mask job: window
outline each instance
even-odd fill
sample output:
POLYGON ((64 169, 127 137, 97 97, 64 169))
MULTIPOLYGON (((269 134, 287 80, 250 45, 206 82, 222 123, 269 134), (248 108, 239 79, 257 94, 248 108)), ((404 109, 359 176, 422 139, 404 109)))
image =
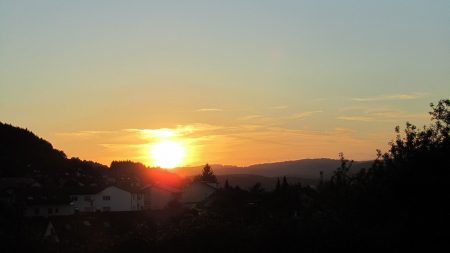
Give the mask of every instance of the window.
POLYGON ((109 201, 111 198, 111 197, 106 195, 104 196, 103 197, 104 202, 105 201, 109 201))
POLYGON ((107 212, 111 210, 110 207, 102 207, 102 211, 107 212))
POLYGON ((141 195, 139 193, 138 198, 139 201, 141 199, 141 195))

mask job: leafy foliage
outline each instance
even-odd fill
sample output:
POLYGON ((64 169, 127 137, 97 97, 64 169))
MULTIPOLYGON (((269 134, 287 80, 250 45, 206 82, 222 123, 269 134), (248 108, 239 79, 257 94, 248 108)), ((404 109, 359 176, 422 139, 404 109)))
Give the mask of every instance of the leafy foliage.
MULTIPOLYGON (((277 182, 275 191, 265 191, 259 183, 247 190, 231 186, 227 180, 224 188, 220 189, 196 209, 182 212, 163 222, 151 222, 146 218, 134 224, 128 223, 132 228, 129 233, 119 232, 110 237, 110 241, 106 240, 112 250, 133 250, 159 252, 273 252, 322 251, 350 250, 355 251, 380 250, 401 251, 423 248, 429 251, 448 244, 447 230, 450 223, 448 203, 450 199, 448 193, 448 184, 450 177, 450 100, 441 100, 437 105, 431 104, 431 124, 420 129, 408 122, 402 132, 399 126, 395 128, 396 137, 390 144, 390 148, 386 153, 376 150, 376 158, 371 166, 356 173, 350 173, 353 162, 346 159, 343 154, 339 154, 341 164, 329 181, 322 179, 317 187, 290 184, 285 177, 277 182)), ((211 167, 207 164, 200 175, 195 180, 211 182, 217 182, 211 167)), ((121 168, 121 163, 116 163, 110 167, 121 168)), ((172 208, 177 208, 180 203, 172 203, 172 208)))
MULTIPOLYGON (((353 163, 340 154, 341 166, 337 168, 331 180, 322 182, 316 189, 299 185, 289 185, 284 178, 272 192, 261 191, 257 184, 248 191, 229 187, 218 191, 210 202, 205 215, 187 220, 192 221, 182 234, 199 243, 209 232, 213 232, 214 236, 203 242, 211 248, 220 252, 235 251, 239 252, 321 250, 405 250, 423 247, 427 249, 445 245, 447 240, 445 233, 449 224, 448 209, 446 203, 450 201, 447 191, 450 167, 449 123, 450 101, 442 100, 436 106, 432 105, 432 120, 430 125, 419 129, 408 122, 402 135, 398 126, 395 130, 397 136, 386 153, 377 150, 376 158, 371 166, 354 174, 349 173, 353 163), (219 226, 225 231, 234 231, 231 233, 220 233, 215 230, 219 226), (190 227, 201 226, 201 232, 190 227)), ((198 249, 187 241, 181 248, 198 249)), ((185 220, 174 226, 182 226, 185 220)))

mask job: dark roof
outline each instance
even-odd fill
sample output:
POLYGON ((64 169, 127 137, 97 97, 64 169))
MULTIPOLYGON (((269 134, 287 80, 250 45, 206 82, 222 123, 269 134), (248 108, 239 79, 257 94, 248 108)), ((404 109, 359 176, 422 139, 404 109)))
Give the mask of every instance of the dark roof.
POLYGON ((160 184, 153 183, 155 184, 150 184, 142 188, 141 187, 141 191, 145 191, 147 189, 152 188, 156 188, 164 190, 170 192, 174 193, 178 193, 182 191, 181 190, 177 188, 172 187, 160 184))
POLYGON ((140 185, 135 184, 131 185, 127 184, 113 184, 108 186, 114 186, 123 190, 134 193, 138 193, 141 192, 142 186, 140 185))
POLYGON ((190 187, 189 186, 196 183, 204 185, 215 190, 219 189, 218 188, 217 184, 216 183, 212 183, 204 181, 196 181, 191 184, 186 187, 190 187))
POLYGON ((96 194, 104 190, 109 187, 115 187, 131 193, 137 193, 141 191, 142 187, 135 185, 119 184, 115 183, 117 184, 96 185, 81 186, 75 187, 69 190, 70 195, 71 194, 82 194, 80 195, 87 194, 96 194))
POLYGON ((26 194, 25 198, 25 202, 29 205, 68 205, 72 202, 71 201, 70 197, 62 192, 53 192, 35 191, 37 192, 33 192, 26 194))

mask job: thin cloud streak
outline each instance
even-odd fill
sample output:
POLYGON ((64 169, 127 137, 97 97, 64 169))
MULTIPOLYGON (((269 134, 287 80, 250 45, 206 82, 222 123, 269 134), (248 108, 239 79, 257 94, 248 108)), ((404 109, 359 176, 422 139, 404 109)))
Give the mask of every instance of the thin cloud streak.
POLYGON ((376 121, 376 120, 370 117, 360 116, 340 116, 336 118, 340 120, 355 121, 368 122, 372 122, 376 121))
POLYGON ((353 101, 362 102, 366 102, 385 101, 393 101, 400 100, 398 101, 405 100, 412 100, 424 98, 428 96, 430 94, 426 93, 418 92, 412 92, 414 93, 396 94, 389 94, 377 96, 368 97, 352 98, 353 101))
POLYGON ((257 114, 251 114, 253 115, 249 115, 243 116, 237 119, 240 121, 248 122, 251 121, 251 124, 259 126, 260 125, 272 125, 276 123, 277 122, 275 118, 268 116, 257 114))
POLYGON ((415 119, 424 120, 430 117, 427 113, 411 113, 403 111, 386 109, 379 109, 377 110, 367 110, 363 112, 362 111, 363 115, 342 115, 337 117, 337 119, 342 120, 352 121, 369 122, 394 122, 400 120, 411 120, 415 119))
POLYGON ((369 138, 360 138, 354 129, 346 128, 337 128, 321 131, 300 129, 266 125, 250 125, 242 124, 230 126, 195 123, 195 124, 178 125, 173 128, 149 129, 126 129, 110 131, 108 135, 94 136, 87 138, 75 138, 71 136, 60 135, 61 141, 70 143, 79 147, 90 147, 77 152, 76 156, 99 161, 108 164, 113 160, 133 159, 137 161, 149 164, 149 146, 165 138, 172 139, 182 142, 189 148, 190 156, 184 165, 198 165, 206 162, 217 163, 224 163, 240 165, 246 165, 268 161, 296 159, 316 157, 336 157, 338 152, 342 151, 351 155, 360 150, 367 150, 368 154, 363 157, 355 157, 355 159, 363 159, 370 158, 371 151, 384 146, 377 145, 380 140, 369 138), (167 136, 166 133, 175 133, 167 136), (264 159, 260 160, 263 154, 264 159))
POLYGON ((222 112, 223 110, 224 109, 216 108, 199 108, 201 109, 197 109, 196 112, 222 112))
POLYGON ((304 119, 304 118, 312 116, 314 114, 320 113, 324 111, 316 110, 318 111, 312 111, 297 113, 292 115, 291 118, 292 119, 304 119))
POLYGON ((102 135, 114 133, 114 131, 108 131, 90 130, 81 130, 83 131, 65 132, 56 133, 56 135, 62 136, 75 137, 85 137, 102 135))

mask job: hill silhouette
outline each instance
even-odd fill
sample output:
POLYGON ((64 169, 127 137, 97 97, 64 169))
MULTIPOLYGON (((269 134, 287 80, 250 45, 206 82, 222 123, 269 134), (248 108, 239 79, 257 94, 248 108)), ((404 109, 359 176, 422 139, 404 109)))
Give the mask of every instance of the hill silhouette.
POLYGON ((0 175, 4 177, 10 177, 31 176, 32 173, 41 170, 55 170, 58 168, 65 167, 67 162, 67 158, 64 152, 54 149, 52 145, 47 141, 38 137, 29 130, 16 127, 8 124, 0 123, 0 175))
MULTIPOLYGON (((449 208, 446 204, 449 200, 448 190, 450 155, 450 100, 442 100, 436 105, 431 104, 431 124, 420 128, 408 123, 402 131, 396 126, 397 137, 389 143, 390 149, 385 153, 377 152, 377 157, 367 169, 355 170, 353 163, 340 154, 340 163, 329 179, 322 180, 314 187, 296 182, 290 177, 277 178, 243 174, 218 175, 218 181, 228 180, 215 193, 192 209, 186 209, 169 218, 155 222, 151 216, 157 217, 157 213, 143 214, 142 219, 133 220, 124 215, 114 214, 115 218, 107 221, 108 227, 104 222, 102 213, 92 215, 89 220, 93 221, 89 227, 98 221, 100 230, 93 232, 84 232, 83 237, 69 236, 60 240, 70 243, 58 245, 58 251, 69 252, 80 245, 89 252, 94 252, 99 242, 106 242, 105 252, 181 252, 270 252, 327 251, 337 250, 348 251, 386 250, 403 251, 422 249, 431 250, 444 248, 448 243, 449 208), (121 227, 120 221, 125 221, 125 229, 114 231, 111 227, 121 227), (99 240, 94 236, 103 231, 107 232, 99 240), (275 189, 265 186, 272 185, 275 180, 275 189)), ((19 212, 5 212, 8 216, 1 219, 0 234, 5 235, 4 248, 19 248, 8 252, 27 252, 47 246, 52 246, 51 242, 35 241, 26 230, 31 220, 15 215, 19 212)), ((139 178, 151 170, 142 164, 129 161, 112 162, 110 169, 102 170, 101 178, 116 175, 115 181, 122 178, 129 183, 134 183, 133 178, 139 178)), ((296 165, 298 161, 291 162, 248 166, 269 173, 277 166, 286 172, 300 170, 296 165)), ((5 162, 20 159, 21 155, 6 157, 6 152, 1 154, 5 162)), ((181 206, 175 204, 160 212, 180 211, 181 206)), ((76 215, 66 219, 75 221, 81 216, 85 222, 88 216, 76 215)), ((67 226, 57 227, 59 234, 63 236, 67 226)), ((92 180, 94 170, 85 170, 92 180)), ((22 129, 16 129, 19 134, 30 135, 22 129)), ((71 160, 63 157, 62 162, 70 165, 71 160)), ((45 151, 53 154, 47 143, 45 151)), ((331 163, 331 159, 318 159, 331 163)), ((244 168, 234 167, 237 171, 244 168)))
MULTIPOLYGON (((157 168, 151 168, 137 162, 127 161, 113 161, 109 167, 92 161, 84 161, 77 158, 68 158, 64 152, 53 147, 51 143, 44 139, 39 137, 29 130, 3 123, 0 123, 0 135, 1 139, 0 146, 0 177, 30 177, 54 184, 50 181, 64 181, 65 184, 74 185, 80 182, 84 184, 102 184, 106 176, 121 182, 130 177, 143 184, 153 182, 172 185, 180 185, 183 181, 180 176, 191 177, 199 174, 204 166, 182 167, 169 171, 157 168)), ((220 184, 224 183, 225 178, 229 178, 231 183, 245 188, 259 182, 269 189, 273 188, 277 177, 288 176, 292 182, 300 182, 310 184, 318 180, 322 170, 326 179, 331 177, 333 172, 340 164, 340 160, 321 158, 323 159, 308 159, 260 164, 243 167, 228 165, 212 165, 215 174, 219 176, 220 184)), ((353 171, 357 172, 362 168, 371 166, 369 160, 354 163, 353 171)))
MULTIPOLYGON (((270 163, 258 164, 243 167, 228 165, 215 164, 211 165, 216 175, 226 175, 249 174, 267 177, 280 177, 284 176, 295 177, 299 177, 305 179, 311 179, 318 180, 320 177, 320 171, 323 171, 324 177, 325 179, 329 179, 332 175, 335 169, 340 166, 340 160, 324 158, 318 159, 305 159, 270 163)), ((194 166, 192 167, 182 167, 173 169, 174 172, 184 176, 192 176, 197 174, 201 170, 201 166, 194 166)), ((356 173, 361 169, 370 167, 373 161, 355 161, 352 167, 352 173, 356 173)))
POLYGON ((150 183, 157 183, 174 186, 178 186, 183 182, 182 178, 175 174, 160 168, 151 168, 146 166, 141 163, 129 161, 113 161, 110 167, 96 162, 81 160, 78 158, 67 158, 66 154, 62 151, 54 148, 51 143, 39 137, 29 130, 3 123, 0 123, 0 177, 23 177, 32 178, 44 184, 51 189, 69 189, 83 185, 87 186, 92 185, 105 185, 111 183, 142 185, 150 183))

